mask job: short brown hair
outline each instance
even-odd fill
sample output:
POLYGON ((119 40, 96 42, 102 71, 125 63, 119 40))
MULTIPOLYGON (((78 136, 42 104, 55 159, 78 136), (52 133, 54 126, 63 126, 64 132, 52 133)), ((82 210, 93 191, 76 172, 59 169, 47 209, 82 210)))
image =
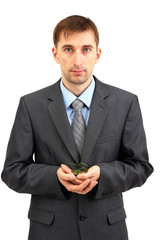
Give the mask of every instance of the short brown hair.
POLYGON ((99 35, 98 30, 96 26, 93 21, 92 21, 88 18, 82 16, 76 15, 72 15, 60 21, 56 26, 53 33, 53 41, 55 46, 57 47, 60 36, 60 35, 63 31, 64 36, 68 36, 70 33, 77 32, 82 32, 88 30, 92 30, 94 34, 95 38, 95 41, 98 48, 99 40, 99 35))

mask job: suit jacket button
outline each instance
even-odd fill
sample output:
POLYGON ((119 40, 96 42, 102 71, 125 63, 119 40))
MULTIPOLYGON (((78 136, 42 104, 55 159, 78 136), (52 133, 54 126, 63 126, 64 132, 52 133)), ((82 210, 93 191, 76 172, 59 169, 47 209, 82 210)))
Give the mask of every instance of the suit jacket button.
POLYGON ((84 221, 87 217, 82 215, 80 215, 79 219, 81 220, 79 221, 84 221))

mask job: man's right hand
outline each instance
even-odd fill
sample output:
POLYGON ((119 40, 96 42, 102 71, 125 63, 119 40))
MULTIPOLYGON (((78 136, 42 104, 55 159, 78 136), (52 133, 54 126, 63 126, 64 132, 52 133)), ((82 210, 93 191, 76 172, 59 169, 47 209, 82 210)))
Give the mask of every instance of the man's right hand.
POLYGON ((89 179, 83 180, 78 180, 76 176, 74 175, 69 167, 63 164, 62 164, 60 168, 57 171, 57 176, 62 185, 68 190, 68 191, 73 192, 84 195, 85 194, 92 190, 93 187, 98 183, 97 181, 93 181, 89 179))

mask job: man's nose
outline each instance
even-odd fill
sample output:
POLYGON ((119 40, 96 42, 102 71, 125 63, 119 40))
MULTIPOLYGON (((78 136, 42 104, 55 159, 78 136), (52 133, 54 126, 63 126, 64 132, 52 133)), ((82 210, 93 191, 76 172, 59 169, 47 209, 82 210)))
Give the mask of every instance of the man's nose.
POLYGON ((82 65, 82 61, 83 57, 81 52, 76 52, 74 55, 74 62, 73 60, 74 65, 79 67, 80 66, 82 65))

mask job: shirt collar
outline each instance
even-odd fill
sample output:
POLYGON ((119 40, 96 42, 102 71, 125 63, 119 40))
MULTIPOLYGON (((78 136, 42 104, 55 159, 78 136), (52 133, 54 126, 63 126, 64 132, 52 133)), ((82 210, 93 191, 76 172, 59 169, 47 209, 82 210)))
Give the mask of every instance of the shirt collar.
POLYGON ((89 86, 88 87, 78 98, 66 88, 63 84, 63 82, 61 78, 60 84, 60 88, 63 96, 65 107, 67 109, 75 99, 79 99, 90 109, 92 99, 95 88, 95 81, 93 77, 92 80, 89 86))

